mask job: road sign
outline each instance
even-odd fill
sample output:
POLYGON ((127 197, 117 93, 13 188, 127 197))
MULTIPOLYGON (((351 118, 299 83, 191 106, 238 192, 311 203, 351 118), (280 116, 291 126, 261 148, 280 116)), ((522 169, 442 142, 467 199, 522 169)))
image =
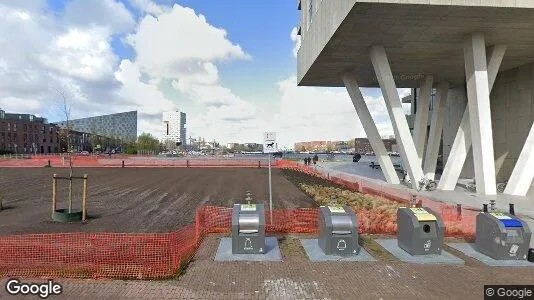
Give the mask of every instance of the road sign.
POLYGON ((277 152, 276 133, 274 132, 266 132, 264 133, 264 137, 263 152, 266 153, 272 153, 277 152))

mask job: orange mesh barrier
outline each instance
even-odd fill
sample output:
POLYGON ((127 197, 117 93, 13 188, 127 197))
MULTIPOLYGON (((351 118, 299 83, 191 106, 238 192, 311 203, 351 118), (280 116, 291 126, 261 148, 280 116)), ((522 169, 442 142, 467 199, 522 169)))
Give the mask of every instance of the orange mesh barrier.
MULTIPOLYGON (((103 156, 78 156, 72 156, 72 163, 74 167, 122 167, 124 162, 124 167, 259 167, 263 168, 268 166, 268 161, 263 158, 191 158, 169 159, 154 157, 146 158, 148 157, 123 156, 114 156, 110 159, 103 156)), ((69 158, 56 155, 52 155, 48 156, 36 156, 31 158, 7 159, 0 159, 0 167, 44 167, 50 162, 51 167, 69 167, 69 158)), ((277 167, 277 160, 271 162, 272 167, 277 167)))
MULTIPOLYGON (((196 211, 195 223, 171 233, 137 234, 115 233, 85 233, 39 234, 0 236, 0 277, 82 278, 107 278, 146 279, 165 278, 179 274, 184 265, 190 260, 206 234, 213 233, 230 233, 232 208, 202 206, 196 211)), ((374 181, 358 177, 324 174, 312 167, 306 167, 292 162, 280 161, 279 166, 293 169, 324 178, 346 187, 350 190, 372 194, 404 203, 409 203, 411 196, 409 190, 396 188, 374 181)), ((318 208, 302 208, 287 210, 276 210, 266 213, 266 233, 301 233, 316 234, 318 230, 318 208)), ((441 214, 446 224, 446 236, 474 237, 476 210, 463 209, 460 214, 454 206, 419 197, 421 204, 430 208, 441 214)), ((387 209, 358 209, 360 233, 371 233, 394 234, 396 230, 396 214, 387 209)))
MULTIPOLYGON (((147 279, 170 277, 179 273, 184 264, 190 260, 205 235, 211 233, 229 233, 231 229, 231 220, 232 208, 202 206, 197 210, 195 223, 171 233, 137 234, 115 233, 78 233, 13 235, 0 237, 0 276, 5 277, 81 278, 114 278, 147 279)), ((273 221, 271 225, 270 212, 267 213, 267 233, 317 233, 317 209, 307 209, 283 210, 273 211, 273 221)))
MULTIPOLYGON (((277 167, 290 169, 325 179, 344 187, 352 191, 381 197, 390 200, 411 205, 412 193, 409 189, 394 186, 382 181, 370 179, 365 177, 337 172, 329 172, 314 166, 306 166, 300 163, 294 161, 280 160, 277 167)), ((446 230, 445 235, 450 236, 463 237, 471 239, 475 237, 476 221, 476 216, 480 210, 463 206, 460 211, 456 205, 444 203, 432 200, 421 196, 417 196, 418 204, 423 206, 428 207, 441 215, 446 226, 446 230)), ((396 215, 379 210, 367 211, 359 210, 361 231, 368 233, 396 233, 396 215)))

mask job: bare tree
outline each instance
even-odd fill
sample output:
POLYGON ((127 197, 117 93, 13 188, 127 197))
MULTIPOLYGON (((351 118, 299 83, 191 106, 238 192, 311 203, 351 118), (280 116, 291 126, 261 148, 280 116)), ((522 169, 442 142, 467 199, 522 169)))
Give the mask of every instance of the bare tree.
POLYGON ((65 131, 64 136, 66 140, 67 148, 67 156, 69 164, 69 201, 68 212, 71 213, 72 209, 72 200, 73 184, 72 180, 73 174, 72 153, 71 128, 70 120, 71 112, 71 107, 68 103, 65 94, 62 90, 56 89, 57 93, 61 96, 61 110, 64 115, 65 119, 65 131))

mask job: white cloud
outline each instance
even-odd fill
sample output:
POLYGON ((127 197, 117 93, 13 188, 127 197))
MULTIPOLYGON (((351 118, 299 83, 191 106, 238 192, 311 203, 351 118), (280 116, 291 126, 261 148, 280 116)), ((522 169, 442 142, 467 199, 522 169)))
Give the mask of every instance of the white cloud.
MULTIPOLYGON (((278 132, 279 145, 286 147, 292 147, 294 142, 318 140, 346 140, 355 137, 365 137, 365 133, 356 113, 346 89, 338 88, 298 87, 296 78, 294 76, 279 82, 279 88, 282 95, 280 101, 275 105, 281 109, 274 115, 274 120, 268 129, 278 132)), ((381 135, 392 135, 393 131, 386 106, 383 97, 376 98, 368 96, 364 90, 363 94, 367 105, 381 135)))
POLYGON ((129 11, 126 8, 123 3, 112 0, 93 0, 89 1, 85 0, 73 0, 65 5, 64 19, 67 24, 82 27, 92 27, 96 26, 109 28, 112 32, 120 33, 127 32, 131 30, 135 24, 133 17, 129 11))
POLYGON ((119 95, 123 100, 122 106, 129 107, 135 107, 141 114, 150 115, 161 118, 161 112, 172 110, 175 108, 172 101, 168 100, 161 91, 158 90, 157 86, 140 81, 141 73, 138 66, 129 60, 123 60, 120 65, 118 70, 115 74, 116 79, 122 84, 119 93, 119 95))
MULTIPOLYGON (((59 16, 44 11, 45 1, 18 1, 17 7, 2 5, 7 1, 0 0, 0 90, 0 106, 9 111, 33 113, 60 118, 57 89, 64 91, 73 108, 73 118, 138 109, 140 131, 150 132, 158 136, 161 128, 161 115, 163 111, 176 109, 176 103, 165 96, 160 87, 169 83, 183 99, 181 104, 198 110, 194 113, 188 112, 188 135, 202 136, 209 140, 216 139, 222 142, 260 142, 264 130, 278 131, 281 145, 292 146, 295 141, 345 139, 365 135, 345 89, 306 87, 296 87, 296 77, 291 77, 278 83, 280 98, 272 100, 274 115, 249 99, 244 99, 221 83, 218 64, 232 60, 246 60, 251 58, 237 43, 231 41, 224 29, 213 27, 204 17, 193 10, 176 5, 168 8, 147 0, 132 0, 145 14, 136 25, 131 23, 133 19, 120 2, 109 0, 98 0, 91 8, 87 1, 77 0, 70 2, 59 16), (113 50, 111 40, 118 34, 122 37, 129 30, 128 40, 135 52, 135 58, 121 60, 113 50)), ((383 98, 365 97, 379 129, 383 135, 392 133, 383 98)), ((301 41, 294 28, 290 36, 295 45, 294 56, 301 41)))
POLYGON ((113 70, 117 63, 117 58, 112 49, 110 44, 111 36, 106 28, 96 27, 83 29, 71 28, 65 33, 58 35, 54 39, 48 46, 44 53, 39 56, 39 61, 47 68, 66 76, 77 78, 87 81, 99 81, 108 79, 113 74, 113 70))
POLYGON ((5 111, 9 112, 26 111, 30 112, 34 114, 38 114, 42 108, 42 106, 40 102, 36 100, 30 99, 24 99, 12 97, 7 97, 0 99, 0 108, 5 111))
MULTIPOLYGON (((110 44, 114 26, 99 26, 95 25, 79 27, 45 10, 46 5, 44 1, 29 1, 15 6, 0 5, 0 64, 0 103, 7 109, 20 112, 40 113, 54 119, 63 117, 57 110, 58 95, 56 90, 64 91, 73 105, 73 111, 80 116, 87 116, 96 111, 106 111, 102 108, 105 104, 108 112, 113 112, 113 103, 119 101, 115 94, 117 83, 113 75, 118 62, 110 44)), ((88 11, 88 17, 96 11, 88 11)))
MULTIPOLYGON (((256 109, 254 105, 233 94, 231 90, 220 85, 219 74, 217 63, 234 59, 250 59, 249 55, 238 45, 230 41, 225 30, 210 25, 204 16, 196 14, 194 10, 176 4, 172 8, 158 12, 157 18, 149 14, 141 20, 135 32, 126 38, 136 51, 136 58, 131 67, 146 75, 148 84, 156 84, 165 79, 171 80, 172 86, 190 99, 192 106, 199 106, 202 112, 198 114, 188 114, 188 135, 201 135, 208 139, 239 139, 244 137, 239 135, 245 128, 253 126, 253 120, 256 115, 256 109)), ((144 84, 145 92, 133 92, 127 95, 121 91, 123 97, 138 97, 140 102, 153 98, 144 96, 149 88, 146 84, 137 79, 126 82, 121 79, 124 91, 129 85, 132 90, 139 89, 144 84)), ((164 96, 153 96, 157 103, 162 102, 166 105, 150 105, 162 111, 171 109, 170 102, 164 102, 164 96)), ((152 2, 151 1, 133 1, 141 8, 147 8, 152 2)))
POLYGON ((157 15, 161 14, 170 10, 170 8, 166 6, 156 4, 156 3, 150 0, 130 0, 130 3, 135 7, 144 12, 148 14, 157 15))
POLYGON ((231 59, 246 59, 250 58, 239 45, 234 44, 228 40, 226 30, 214 27, 208 23, 203 15, 197 15, 194 10, 175 4, 171 11, 160 14, 157 18, 151 15, 145 16, 141 21, 135 34, 128 38, 135 50, 137 55, 136 61, 142 69, 152 77, 175 78, 188 77, 190 81, 197 79, 199 84, 207 80, 211 80, 216 70, 214 63, 231 59))

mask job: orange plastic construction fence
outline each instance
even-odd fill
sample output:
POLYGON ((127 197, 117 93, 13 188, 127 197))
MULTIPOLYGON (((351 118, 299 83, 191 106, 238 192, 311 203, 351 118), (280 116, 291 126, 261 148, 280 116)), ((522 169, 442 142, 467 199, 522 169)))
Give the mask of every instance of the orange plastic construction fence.
MULTIPOLYGON (((201 157, 183 158, 135 157, 137 156, 127 156, 123 155, 110 158, 105 156, 85 156, 75 155, 71 158, 73 167, 171 167, 259 167, 263 168, 268 166, 268 160, 264 158, 205 158, 201 157)), ((41 167, 50 165, 52 167, 69 167, 70 163, 69 158, 65 156, 55 155, 44 155, 27 158, 0 158, 0 167, 41 167)), ((272 160, 271 165, 277 167, 277 160, 272 160)))
MULTIPOLYGON (((190 260, 206 234, 213 233, 230 233, 232 208, 201 206, 196 213, 195 223, 171 233, 137 234, 117 233, 90 233, 36 234, 0 236, 0 277, 81 278, 108 278, 145 279, 164 278, 179 274, 182 267, 190 260)), ((316 234, 318 230, 318 208, 275 210, 266 214, 266 233, 301 233, 316 234)), ((360 178, 344 178, 324 174, 312 168, 281 160, 279 165, 331 180, 351 190, 380 196, 408 204, 412 196, 404 190, 391 188, 386 185, 360 178)), ((453 206, 425 199, 420 199, 423 205, 429 207, 442 215, 446 224, 446 235, 470 237, 474 235, 474 222, 477 211, 464 209, 460 212, 453 206)), ((359 210, 359 232, 364 233, 379 233, 394 234, 396 230, 395 220, 391 215, 379 210, 359 210)))
MULTIPOLYGON (((205 235, 211 233, 225 233, 231 231, 231 208, 202 206, 197 210, 195 223, 171 233, 138 234, 100 233, 31 234, 4 236, 0 237, 0 276, 5 277, 79 278, 119 278, 142 279, 164 278, 179 274, 182 266, 190 260, 205 235)), ((270 233, 317 233, 317 208, 273 211, 272 223, 268 212, 266 231, 270 233)))
MULTIPOLYGON (((413 191, 409 189, 395 186, 382 181, 370 179, 365 177, 344 173, 325 170, 319 167, 311 166, 307 166, 294 161, 280 160, 277 167, 294 170, 325 179, 344 187, 352 191, 382 197, 386 199, 406 204, 407 206, 412 204, 413 191)), ((456 205, 435 201, 419 195, 417 197, 418 205, 427 207, 440 214, 442 217, 446 226, 446 235, 470 238, 474 238, 476 226, 476 215, 479 213, 479 209, 467 207, 460 207, 456 205)), ((360 211, 360 226, 368 226, 365 232, 374 233, 396 233, 396 220, 392 218, 384 212, 375 211, 360 211), (371 224, 365 225, 367 219, 371 224), (361 217, 363 213, 366 217, 361 217)))

